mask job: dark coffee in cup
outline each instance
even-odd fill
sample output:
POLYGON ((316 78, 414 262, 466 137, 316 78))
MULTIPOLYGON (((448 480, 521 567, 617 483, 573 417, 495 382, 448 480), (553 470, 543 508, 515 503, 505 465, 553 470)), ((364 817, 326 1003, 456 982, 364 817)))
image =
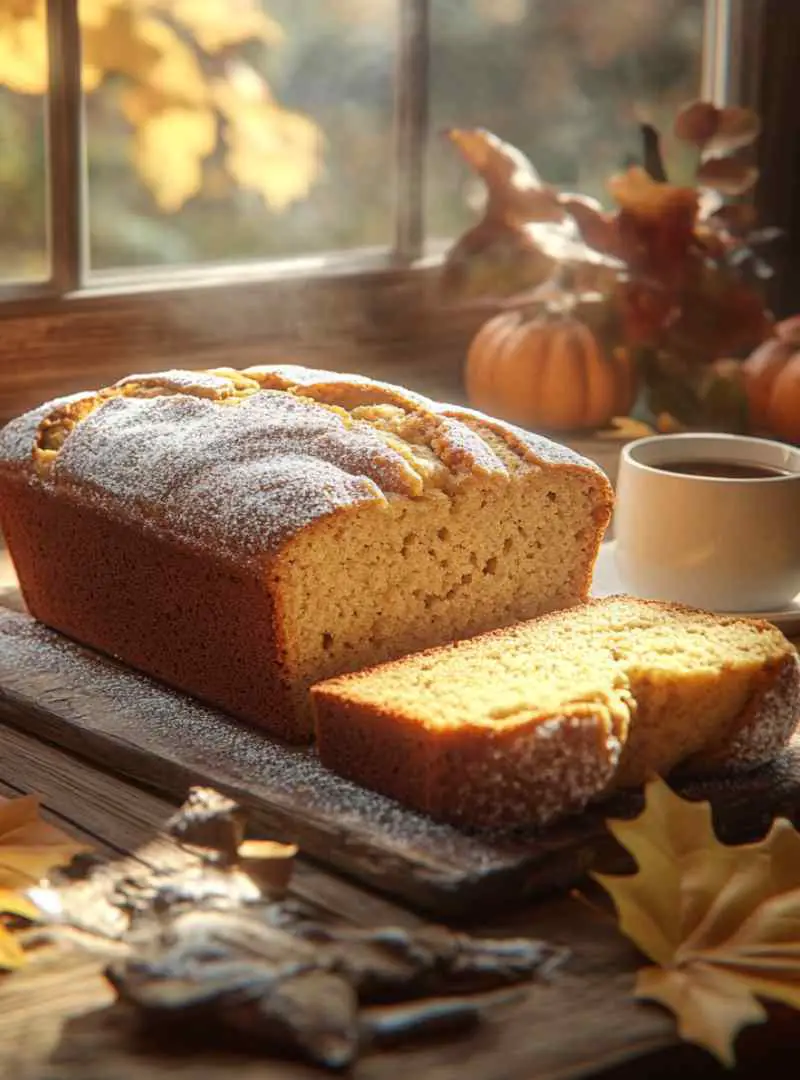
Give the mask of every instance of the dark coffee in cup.
POLYGON ((680 461, 658 463, 655 467, 671 473, 704 477, 739 479, 766 479, 793 475, 791 470, 759 464, 721 460, 684 460, 680 461))

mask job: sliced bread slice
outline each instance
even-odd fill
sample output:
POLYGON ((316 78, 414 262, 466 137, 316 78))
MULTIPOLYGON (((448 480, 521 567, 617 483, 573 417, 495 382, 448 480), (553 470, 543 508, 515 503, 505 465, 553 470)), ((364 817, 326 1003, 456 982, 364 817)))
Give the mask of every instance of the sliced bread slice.
POLYGON ((619 787, 639 785, 651 774, 667 775, 677 767, 698 771, 754 767, 770 759, 788 741, 800 720, 800 664, 793 645, 772 624, 624 597, 611 597, 319 684, 312 689, 320 760, 335 772, 439 819, 476 826, 546 824, 619 787))

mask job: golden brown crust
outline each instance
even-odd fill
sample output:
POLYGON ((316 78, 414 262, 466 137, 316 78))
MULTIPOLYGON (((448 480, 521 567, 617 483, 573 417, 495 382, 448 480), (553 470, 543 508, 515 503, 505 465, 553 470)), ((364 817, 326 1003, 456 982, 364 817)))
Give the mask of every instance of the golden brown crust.
POLYGON ((65 634, 256 725, 260 725, 289 742, 308 740, 307 720, 295 712, 291 686, 285 674, 280 621, 276 616, 272 594, 251 568, 205 558, 151 530, 144 532, 77 500, 18 481, 2 482, 3 524, 28 609, 35 618, 65 634))
POLYGON ((541 826, 566 813, 582 810, 592 795, 611 781, 622 748, 617 723, 602 703, 577 705, 541 724, 538 720, 490 730, 467 727, 437 733, 434 738, 390 708, 374 708, 340 697, 337 689, 324 685, 313 688, 318 750, 323 763, 337 773, 439 820, 477 827, 504 827, 534 821, 541 826))

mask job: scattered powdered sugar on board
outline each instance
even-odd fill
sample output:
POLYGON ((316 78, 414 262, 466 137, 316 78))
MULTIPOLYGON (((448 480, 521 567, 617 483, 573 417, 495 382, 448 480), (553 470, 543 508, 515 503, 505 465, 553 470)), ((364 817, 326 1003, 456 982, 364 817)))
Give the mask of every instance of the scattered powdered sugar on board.
MULTIPOLYGON (((322 766, 312 750, 284 746, 263 733, 76 644, 25 616, 3 612, 0 624, 0 684, 20 687, 24 696, 27 676, 38 688, 29 695, 40 707, 58 714, 70 716, 65 700, 74 703, 73 728, 98 732, 174 764, 187 774, 187 783, 202 782, 233 785, 266 805, 282 803, 288 815, 294 806, 325 821, 330 844, 331 822, 342 837, 343 849, 352 836, 382 852, 425 863, 426 876, 450 877, 450 869, 499 870, 519 863, 519 843, 501 835, 471 834, 429 819, 331 773, 322 766)), ((324 850, 310 852, 322 858, 324 850)))

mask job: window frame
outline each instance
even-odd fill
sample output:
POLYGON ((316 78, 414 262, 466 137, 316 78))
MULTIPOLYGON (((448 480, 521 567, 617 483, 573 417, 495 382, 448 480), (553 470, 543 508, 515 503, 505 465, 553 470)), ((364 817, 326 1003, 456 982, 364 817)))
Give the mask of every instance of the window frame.
MULTIPOLYGON (((436 355, 437 378, 451 381, 461 363, 465 344, 486 313, 443 310, 437 296, 436 272, 441 256, 424 256, 424 195, 429 93, 430 0, 399 0, 394 110, 395 227, 393 248, 290 258, 89 275, 80 39, 78 0, 47 0, 47 36, 50 65, 47 115, 49 280, 0 286, 0 420, 44 399, 83 386, 99 385, 134 370, 181 363, 238 365, 287 358, 355 370, 365 368, 394 378, 399 365, 426 363, 425 356, 436 355)), ((764 13, 776 0, 706 0, 703 59, 703 94, 716 101, 752 102, 761 84, 756 67, 764 13)))

